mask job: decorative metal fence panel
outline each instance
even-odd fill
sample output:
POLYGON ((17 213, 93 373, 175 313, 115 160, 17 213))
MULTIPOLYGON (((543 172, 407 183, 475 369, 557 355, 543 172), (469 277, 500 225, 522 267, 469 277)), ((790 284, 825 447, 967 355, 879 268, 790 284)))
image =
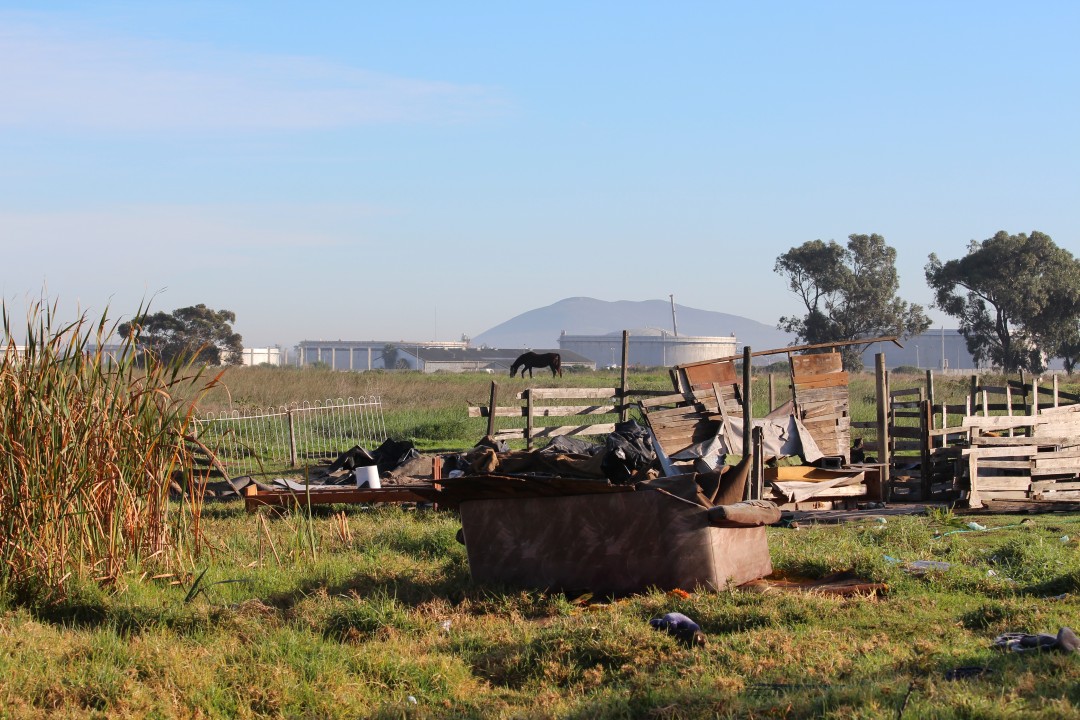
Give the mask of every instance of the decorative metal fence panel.
POLYGON ((380 396, 365 397, 296 403, 284 406, 238 411, 211 412, 198 417, 194 420, 197 439, 214 453, 220 465, 230 477, 263 475, 289 468, 296 468, 334 457, 356 445, 372 451, 387 439, 380 396))

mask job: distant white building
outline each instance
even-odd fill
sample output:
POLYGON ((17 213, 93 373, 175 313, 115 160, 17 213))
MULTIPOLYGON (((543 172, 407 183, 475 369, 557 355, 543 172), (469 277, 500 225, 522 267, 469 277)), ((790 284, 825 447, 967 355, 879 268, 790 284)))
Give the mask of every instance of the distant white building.
POLYGON ((890 342, 873 344, 862 353, 862 359, 865 366, 870 368, 874 367, 876 353, 884 353, 886 368, 894 368, 902 366, 935 370, 978 370, 975 360, 967 350, 965 338, 955 329, 936 329, 900 341, 903 347, 899 347, 890 342))
POLYGON ((465 350, 469 343, 462 341, 391 341, 383 340, 353 341, 349 340, 321 341, 304 340, 295 347, 294 363, 301 367, 319 364, 338 370, 409 369, 415 369, 415 357, 422 349, 452 349, 465 350))
MULTIPOLYGON (((323 365, 335 370, 365 371, 370 370, 416 370, 427 373, 442 372, 478 372, 508 373, 510 366, 523 349, 472 348, 467 342, 422 341, 303 341, 296 347, 295 360, 298 366, 323 365)), ((596 369, 596 364, 589 359, 572 352, 563 352, 562 364, 564 368, 596 369)), ((537 352, 549 352, 538 348, 537 352)))
POLYGON ((245 366, 256 366, 268 364, 274 366, 280 366, 288 364, 288 350, 276 346, 275 347, 253 348, 244 348, 242 351, 242 364, 245 366))

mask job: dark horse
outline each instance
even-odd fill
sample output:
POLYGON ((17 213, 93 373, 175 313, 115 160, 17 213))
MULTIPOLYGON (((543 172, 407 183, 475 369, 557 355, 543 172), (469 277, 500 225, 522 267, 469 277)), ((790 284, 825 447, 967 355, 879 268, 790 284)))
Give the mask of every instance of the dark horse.
POLYGON ((519 356, 511 366, 510 375, 514 376, 521 367, 521 377, 524 377, 525 370, 529 371, 530 378, 533 377, 532 369, 536 368, 542 368, 546 367, 551 369, 553 377, 557 374, 561 377, 562 375, 560 354, 556 353, 550 353, 540 354, 530 351, 519 356))

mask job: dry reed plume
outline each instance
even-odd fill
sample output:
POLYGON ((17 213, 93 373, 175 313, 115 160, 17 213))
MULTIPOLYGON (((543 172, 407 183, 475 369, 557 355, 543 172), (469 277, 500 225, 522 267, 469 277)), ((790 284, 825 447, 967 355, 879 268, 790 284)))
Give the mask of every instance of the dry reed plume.
MULTIPOLYGON (((200 542, 201 487, 206 478, 193 470, 192 455, 184 440, 191 419, 192 402, 176 400, 173 388, 198 386, 201 371, 180 362, 163 363, 151 356, 136 353, 134 341, 122 338, 120 350, 111 356, 102 350, 117 328, 104 317, 94 325, 84 317, 59 329, 53 328, 55 309, 37 304, 28 313, 24 347, 16 347, 6 306, 0 306, 5 327, 0 359, 0 590, 28 600, 46 601, 62 597, 74 578, 88 578, 108 584, 122 580, 125 573, 141 565, 175 571, 187 567, 200 542), (186 490, 183 502, 169 502, 170 487, 175 479, 186 490)), ((200 383, 204 391, 217 383, 218 377, 200 383)))

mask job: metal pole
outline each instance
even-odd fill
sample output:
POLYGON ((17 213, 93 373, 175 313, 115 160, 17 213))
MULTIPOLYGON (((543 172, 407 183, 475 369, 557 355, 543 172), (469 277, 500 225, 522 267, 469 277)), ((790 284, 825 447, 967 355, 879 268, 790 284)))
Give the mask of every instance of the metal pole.
POLYGON ((287 410, 287 418, 289 442, 290 467, 298 467, 297 454, 296 439, 294 423, 294 418, 292 409, 291 408, 287 410))
POLYGON ((629 331, 623 330, 622 357, 622 362, 620 380, 620 386, 619 403, 621 407, 619 415, 621 422, 625 422, 627 418, 628 381, 627 371, 629 344, 629 331))
POLYGON ((673 294, 669 294, 671 305, 672 316, 673 324, 673 332, 675 337, 678 337, 677 325, 675 307, 674 298, 673 294))
POLYGON ((750 346, 744 346, 743 363, 743 454, 752 452, 752 441, 751 432, 753 415, 752 408, 752 393, 751 350, 750 346))

